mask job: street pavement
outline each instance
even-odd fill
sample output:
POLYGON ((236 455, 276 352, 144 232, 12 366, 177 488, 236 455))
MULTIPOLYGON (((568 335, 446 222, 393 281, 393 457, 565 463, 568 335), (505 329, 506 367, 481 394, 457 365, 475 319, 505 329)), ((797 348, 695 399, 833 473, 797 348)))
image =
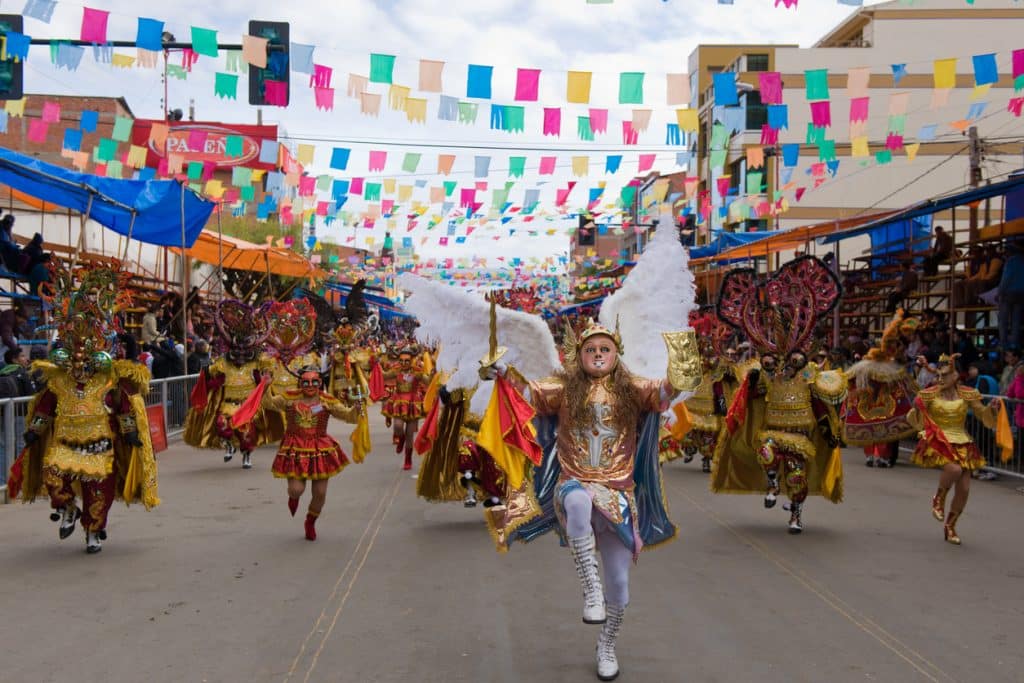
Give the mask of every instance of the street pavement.
MULTIPOLYGON (((599 627, 580 622, 581 595, 569 555, 552 536, 497 554, 477 510, 419 501, 410 472, 402 472, 381 419, 373 418, 374 453, 332 480, 315 544, 302 538, 305 498, 295 519, 286 510, 285 484, 270 474, 273 449, 260 449, 250 472, 222 461, 221 452, 193 450, 177 440, 159 457, 161 506, 152 511, 115 504, 102 554, 87 556, 81 532, 61 543, 45 503, 0 505, 2 612, 0 681, 299 682, 317 681, 570 682, 595 680, 594 647, 599 627)), ((929 507, 937 474, 904 465, 892 470, 866 469, 858 452, 846 451, 846 501, 837 507, 814 497, 806 507, 804 535, 788 536, 782 506, 767 512, 758 496, 713 496, 697 462, 665 466, 665 488, 680 538, 662 548, 643 553, 631 577, 631 600, 618 650, 623 682, 1024 681, 1024 535, 1024 500, 1018 479, 976 483, 959 529, 964 545, 947 545, 929 507)), ((350 426, 334 423, 332 430, 346 445, 350 426)))

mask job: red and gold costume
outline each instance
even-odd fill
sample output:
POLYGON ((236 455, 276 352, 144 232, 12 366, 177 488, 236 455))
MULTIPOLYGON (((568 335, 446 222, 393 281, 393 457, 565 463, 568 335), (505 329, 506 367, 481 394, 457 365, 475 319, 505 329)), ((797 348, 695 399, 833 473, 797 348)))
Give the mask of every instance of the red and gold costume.
MULTIPOLYGON (((400 349, 396 365, 383 370, 384 383, 389 387, 382 408, 382 413, 389 424, 393 426, 393 441, 397 453, 404 453, 403 469, 408 470, 412 468, 412 453, 419 420, 425 416, 424 400, 431 378, 423 369, 419 348, 414 345, 406 345, 400 349)), ((371 398, 374 394, 373 387, 374 383, 371 379, 371 398)))
POLYGON ((330 416, 355 424, 361 412, 360 406, 351 406, 322 391, 313 402, 303 401, 303 394, 298 390, 291 390, 282 395, 271 390, 263 401, 265 408, 283 412, 286 418, 285 432, 271 469, 276 478, 315 480, 329 478, 341 472, 349 463, 349 459, 338 442, 326 433, 330 416))
POLYGON ((482 418, 470 411, 470 400, 476 389, 459 388, 449 392, 443 386, 417 436, 415 444, 417 452, 424 456, 417 480, 417 495, 431 502, 452 502, 461 500, 467 508, 476 506, 478 496, 483 498, 486 508, 504 502, 506 494, 505 477, 490 454, 476 442, 482 418))
POLYGON ((915 402, 916 411, 910 416, 920 422, 923 428, 922 435, 912 456, 912 462, 923 467, 942 467, 949 462, 967 470, 973 470, 983 468, 987 463, 965 427, 968 412, 972 411, 987 428, 996 428, 996 416, 990 408, 982 404, 980 391, 958 384, 955 398, 944 397, 941 387, 933 386, 920 391, 915 402))
POLYGON ((895 460, 894 454, 899 440, 911 436, 917 431, 908 418, 918 386, 901 361, 906 344, 902 336, 912 334, 918 323, 913 319, 904 319, 903 312, 899 311, 883 334, 880 346, 870 350, 864 358, 845 372, 852 385, 843 412, 844 440, 847 444, 864 447, 868 466, 889 467, 895 460))
POLYGON ((842 500, 842 464, 839 449, 839 424, 836 408, 846 396, 846 381, 841 371, 821 372, 816 365, 807 361, 806 351, 813 338, 816 321, 834 308, 841 294, 837 278, 825 264, 813 257, 801 257, 789 263, 762 283, 753 269, 735 269, 723 279, 718 316, 744 333, 761 352, 761 366, 748 370, 726 416, 726 435, 718 441, 710 486, 714 492, 751 493, 765 491, 764 507, 774 508, 778 494, 785 492, 790 500, 789 533, 802 532, 802 507, 807 495, 822 495, 835 504, 842 500))
POLYGON ((243 452, 243 467, 251 468, 251 451, 259 446, 279 440, 284 434, 284 421, 280 413, 260 410, 255 418, 238 427, 231 426, 232 418, 242 403, 253 394, 264 372, 272 371, 275 363, 270 357, 258 358, 258 351, 269 331, 266 317, 240 301, 224 300, 219 305, 215 318, 218 328, 228 347, 227 352, 202 371, 191 396, 191 404, 186 419, 184 437, 185 443, 198 448, 226 448, 225 461, 230 461, 236 448, 243 452))
POLYGON ((61 521, 60 538, 70 537, 80 516, 86 535, 86 548, 89 553, 99 552, 106 535, 108 512, 115 499, 143 503, 148 509, 158 505, 157 473, 144 401, 149 386, 149 373, 143 364, 111 359, 108 340, 119 331, 114 312, 130 303, 123 292, 127 275, 115 267, 79 271, 81 284, 75 289, 68 273, 52 268, 55 285, 60 288, 50 299, 63 346, 51 353, 52 362, 36 362, 34 368, 42 372, 46 386, 28 405, 26 446, 13 465, 8 484, 9 495, 30 502, 45 491, 55 512, 50 518, 61 521), (75 505, 78 496, 83 500, 81 510, 75 505))
POLYGON ((424 416, 423 400, 431 378, 422 371, 413 361, 413 356, 401 353, 397 365, 384 371, 385 382, 391 387, 389 394, 382 407, 382 414, 389 418, 416 422, 424 416))

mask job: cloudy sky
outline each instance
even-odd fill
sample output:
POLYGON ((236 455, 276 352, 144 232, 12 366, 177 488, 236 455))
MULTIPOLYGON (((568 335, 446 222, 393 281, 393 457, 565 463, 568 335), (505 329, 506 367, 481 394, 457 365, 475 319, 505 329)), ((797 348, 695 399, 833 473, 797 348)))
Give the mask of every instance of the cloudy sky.
MULTIPOLYGON (((569 157, 590 155, 590 173, 577 184, 568 205, 585 205, 588 189, 606 179, 606 199, 611 202, 636 170, 636 152, 657 153, 656 170, 675 169, 675 151, 664 145, 664 125, 673 109, 665 106, 664 74, 687 72, 687 57, 698 44, 755 42, 809 45, 855 9, 833 0, 803 0, 797 9, 774 8, 774 0, 737 0, 730 6, 707 0, 616 0, 611 5, 590 5, 584 0, 341 0, 332 2, 165 0, 93 0, 84 5, 109 11, 108 38, 134 40, 138 16, 160 19, 179 40, 189 40, 191 26, 216 29, 221 42, 239 42, 250 18, 290 21, 292 41, 315 45, 314 61, 334 69, 335 110, 318 111, 302 74, 292 74, 291 107, 264 109, 264 123, 279 123, 292 141, 317 144, 312 172, 327 172, 332 146, 353 148, 350 175, 374 178, 365 170, 369 149, 388 151, 388 166, 379 178, 395 178, 399 183, 426 182, 413 196, 425 200, 430 187, 446 179, 434 173, 439 152, 458 155, 451 178, 462 186, 474 183, 474 156, 491 156, 488 192, 506 182, 509 154, 527 156, 526 176, 511 189, 510 202, 521 203, 526 190, 539 187, 546 199, 570 180, 569 157), (488 112, 483 104, 476 126, 436 120, 437 98, 429 95, 427 125, 408 124, 403 113, 383 110, 378 119, 360 114, 358 102, 344 96, 349 73, 367 74, 371 52, 397 55, 394 82, 416 87, 420 58, 445 61, 443 93, 465 98, 467 64, 494 65, 494 102, 513 104, 516 67, 541 68, 540 103, 526 107, 526 133, 514 135, 488 129, 488 112), (622 71, 648 72, 644 106, 655 110, 651 126, 638 147, 627 150, 619 174, 604 176, 604 155, 623 151, 614 124, 629 116, 628 106, 617 104, 618 73, 622 71), (575 112, 565 106, 565 71, 593 71, 592 105, 611 109, 609 132, 590 143, 576 140, 575 112), (542 105, 563 106, 561 139, 540 135, 542 105), (540 155, 558 154, 560 164, 553 177, 536 175, 540 155), (416 174, 402 173, 401 164, 406 151, 423 154, 416 174)), ((26 69, 27 92, 125 96, 137 118, 161 117, 163 88, 157 70, 117 69, 95 63, 88 52, 75 74, 50 66, 45 47, 35 46, 26 69)), ((202 58, 186 81, 171 80, 169 105, 185 110, 194 99, 197 119, 255 123, 256 111, 245 100, 245 78, 240 80, 238 101, 214 98, 214 72, 225 69, 223 59, 202 58)), ((439 229, 409 233, 424 254, 457 256, 494 250, 499 235, 502 253, 529 256, 565 249, 564 233, 549 238, 542 232, 560 224, 540 222, 541 235, 508 237, 507 227, 478 231, 464 246, 437 247, 439 229)), ((37 38, 78 37, 84 4, 59 0, 50 24, 27 18, 25 32, 37 38)), ((370 234, 380 241, 382 230, 333 226, 328 237, 341 241, 354 234, 362 244, 370 234)), ((345 208, 360 211, 364 205, 351 200, 345 208)), ((398 234, 405 235, 404 219, 398 234)))

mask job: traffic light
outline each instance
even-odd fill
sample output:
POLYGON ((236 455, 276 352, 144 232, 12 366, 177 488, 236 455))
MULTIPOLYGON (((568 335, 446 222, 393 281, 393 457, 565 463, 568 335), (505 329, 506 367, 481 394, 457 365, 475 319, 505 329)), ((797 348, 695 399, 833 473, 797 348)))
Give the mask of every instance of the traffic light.
MULTIPOLYGON (((24 59, 14 60, 5 48, 4 53, 8 57, 0 62, 0 100, 20 100, 23 96, 24 59)), ((21 34, 23 30, 23 19, 21 15, 11 14, 0 14, 0 31, 6 42, 6 33, 11 32, 21 34)))
POLYGON ((254 20, 249 21, 249 35, 268 39, 266 69, 249 65, 249 104, 259 106, 269 105, 276 106, 288 106, 290 94, 290 56, 289 23, 254 20), (272 91, 268 99, 268 86, 272 91))

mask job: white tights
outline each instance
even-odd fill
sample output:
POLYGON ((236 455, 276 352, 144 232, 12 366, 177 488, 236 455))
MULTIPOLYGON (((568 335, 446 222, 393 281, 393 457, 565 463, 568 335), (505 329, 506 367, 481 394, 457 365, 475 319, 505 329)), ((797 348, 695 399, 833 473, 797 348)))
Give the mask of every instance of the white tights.
POLYGON ((606 602, 611 605, 625 607, 629 601, 629 571, 633 553, 629 548, 625 546, 611 524, 599 511, 595 510, 588 494, 579 488, 569 492, 563 499, 566 521, 566 532, 571 539, 586 536, 591 532, 595 533, 604 571, 604 587, 606 602))

